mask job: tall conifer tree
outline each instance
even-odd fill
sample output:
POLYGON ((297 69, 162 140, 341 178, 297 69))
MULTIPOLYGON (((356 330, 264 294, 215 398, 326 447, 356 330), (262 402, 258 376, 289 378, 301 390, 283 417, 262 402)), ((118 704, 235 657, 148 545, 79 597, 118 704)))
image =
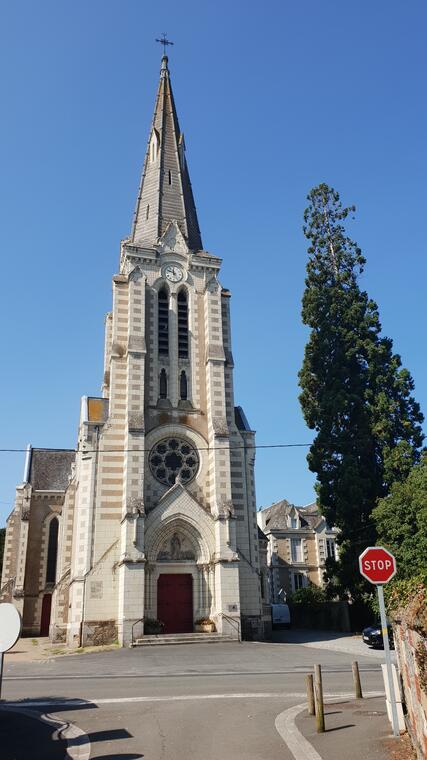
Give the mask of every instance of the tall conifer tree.
POLYGON ((412 396, 413 381, 408 371, 401 367, 400 357, 393 353, 391 340, 382 336, 377 306, 359 286, 358 279, 366 263, 360 249, 347 235, 343 224, 355 207, 343 208, 337 192, 323 183, 309 192, 309 205, 304 214, 304 232, 309 241, 307 271, 302 312, 303 322, 312 329, 299 375, 301 390, 300 400, 306 423, 317 433, 308 455, 309 469, 317 474, 318 501, 328 523, 339 528, 340 562, 327 561, 327 578, 330 592, 361 599, 366 588, 358 573, 357 558, 363 548, 375 542, 376 536, 372 513, 378 499, 387 495, 394 481, 405 479, 410 469, 418 460, 423 437, 420 425, 423 419, 419 406, 412 396))

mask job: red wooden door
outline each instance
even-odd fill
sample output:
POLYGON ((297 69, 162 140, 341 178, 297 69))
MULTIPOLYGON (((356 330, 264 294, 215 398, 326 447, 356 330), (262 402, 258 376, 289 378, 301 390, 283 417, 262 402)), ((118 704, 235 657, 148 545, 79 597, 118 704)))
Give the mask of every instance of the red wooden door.
POLYGON ((158 579, 157 590, 158 595, 157 610, 158 619, 164 623, 164 633, 184 633, 193 631, 193 594, 192 583, 193 579, 191 574, 161 574, 158 579))
POLYGON ((42 605, 41 621, 40 630, 40 636, 49 636, 49 629, 51 612, 51 608, 52 594, 45 594, 43 598, 42 605))

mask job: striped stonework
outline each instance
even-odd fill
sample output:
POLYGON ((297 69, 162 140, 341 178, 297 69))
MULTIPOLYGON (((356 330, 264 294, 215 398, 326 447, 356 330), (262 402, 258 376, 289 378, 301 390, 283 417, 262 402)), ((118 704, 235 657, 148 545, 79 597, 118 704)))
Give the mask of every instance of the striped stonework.
POLYGON ((33 452, 24 484, 17 489, 16 505, 8 523, 4 565, 5 593, 27 614, 29 629, 35 630, 48 615, 45 584, 49 523, 55 513, 60 519, 56 579, 52 593, 50 636, 74 646, 118 640, 124 646, 143 633, 145 617, 159 617, 158 585, 162 576, 185 575, 192 585, 191 620, 210 616, 218 631, 236 635, 240 625, 251 624, 253 634, 262 635, 262 606, 255 504, 254 463, 254 436, 241 409, 234 406, 229 292, 219 282, 221 259, 203 250, 185 154, 185 146, 176 113, 167 61, 164 57, 132 232, 121 244, 119 272, 112 279, 112 308, 105 318, 104 365, 101 397, 82 398, 76 452, 63 457, 33 452), (36 587, 27 583, 30 544, 37 556, 36 587), (163 466, 150 467, 150 451, 165 444, 163 466), (159 329, 165 329, 165 300, 162 296, 162 320, 159 327, 159 292, 166 293, 167 347, 164 334, 159 348, 159 329), (52 483, 58 483, 58 501, 51 501, 52 483), (30 520, 24 520, 29 502, 30 520))

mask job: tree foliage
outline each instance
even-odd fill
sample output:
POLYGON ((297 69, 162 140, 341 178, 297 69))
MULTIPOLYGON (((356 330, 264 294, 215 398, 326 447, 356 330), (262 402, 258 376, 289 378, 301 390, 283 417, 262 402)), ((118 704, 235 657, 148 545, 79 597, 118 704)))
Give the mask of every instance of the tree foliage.
POLYGON ((309 205, 304 214, 304 232, 309 241, 306 283, 302 306, 303 321, 311 330, 299 376, 301 389, 300 401, 306 422, 317 433, 308 455, 309 469, 316 473, 319 504, 329 524, 339 527, 340 559, 327 561, 327 574, 330 593, 361 598, 368 588, 358 573, 357 558, 364 547, 375 542, 376 534, 372 513, 378 499, 387 495, 393 483, 404 479, 418 459, 423 438, 420 425, 423 419, 419 406, 412 396, 413 381, 408 371, 401 366, 400 356, 393 353, 392 340, 382 336, 377 305, 359 285, 359 277, 363 272, 365 260, 359 247, 346 233, 344 223, 355 207, 344 208, 336 191, 323 184, 310 191, 309 205))
POLYGON ((318 606, 327 601, 326 595, 323 589, 311 583, 309 586, 301 588, 288 596, 289 604, 307 606, 311 609, 318 606))
POLYGON ((420 573, 427 573, 427 452, 425 452, 420 463, 412 468, 407 478, 402 482, 394 483, 388 496, 379 500, 378 504, 372 513, 376 525, 379 542, 391 550, 396 557, 399 579, 408 579, 420 573))

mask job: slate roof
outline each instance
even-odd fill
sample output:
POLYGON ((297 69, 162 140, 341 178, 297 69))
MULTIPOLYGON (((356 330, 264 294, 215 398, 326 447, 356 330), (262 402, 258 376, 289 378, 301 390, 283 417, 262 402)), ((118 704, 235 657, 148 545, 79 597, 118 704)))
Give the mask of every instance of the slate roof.
POLYGON ((243 410, 241 406, 235 406, 234 409, 235 423, 238 429, 247 432, 252 432, 249 423, 243 410))
POLYGON ((51 451, 35 448, 31 450, 31 461, 29 481, 35 490, 58 491, 65 490, 68 486, 72 463, 75 461, 75 453, 66 451, 51 451))
POLYGON ((301 528, 307 527, 314 529, 319 525, 323 518, 316 504, 314 503, 303 507, 299 507, 292 504, 284 499, 261 511, 265 514, 265 529, 272 530, 289 530, 288 517, 293 508, 297 510, 301 520, 301 528))
POLYGON ((180 129, 171 84, 167 56, 163 56, 158 90, 135 212, 131 238, 131 242, 152 247, 163 234, 171 221, 176 220, 190 250, 202 250, 202 243, 188 168, 185 156, 185 146, 184 137, 180 129), (150 146, 153 136, 157 146, 157 155, 154 159, 150 154, 150 146))

